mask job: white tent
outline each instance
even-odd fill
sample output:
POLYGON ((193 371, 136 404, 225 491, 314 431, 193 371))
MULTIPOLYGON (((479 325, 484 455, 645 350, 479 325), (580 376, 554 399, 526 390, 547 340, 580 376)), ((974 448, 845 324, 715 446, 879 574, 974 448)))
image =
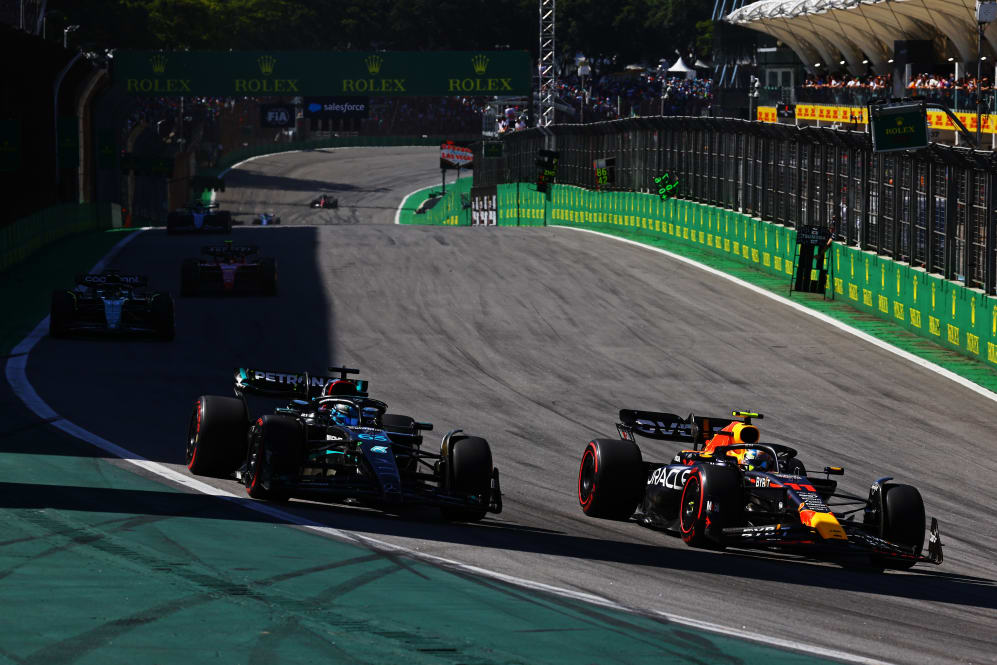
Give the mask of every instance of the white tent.
POLYGON ((680 56, 677 61, 667 70, 670 74, 682 76, 689 79, 697 78, 695 69, 691 68, 684 63, 683 59, 680 56))

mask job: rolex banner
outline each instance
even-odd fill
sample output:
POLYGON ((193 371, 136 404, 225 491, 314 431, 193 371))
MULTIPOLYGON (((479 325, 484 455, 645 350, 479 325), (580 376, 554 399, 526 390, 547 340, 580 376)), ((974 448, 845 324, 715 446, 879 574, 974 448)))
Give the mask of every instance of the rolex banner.
POLYGON ((471 194, 471 212, 472 226, 495 226, 497 223, 497 185, 490 186, 472 187, 471 194))
POLYGON ((368 97, 465 95, 486 96, 530 95, 532 62, 529 52, 501 51, 381 52, 229 51, 117 51, 112 66, 112 81, 126 93, 161 96, 240 96, 247 95, 368 97))

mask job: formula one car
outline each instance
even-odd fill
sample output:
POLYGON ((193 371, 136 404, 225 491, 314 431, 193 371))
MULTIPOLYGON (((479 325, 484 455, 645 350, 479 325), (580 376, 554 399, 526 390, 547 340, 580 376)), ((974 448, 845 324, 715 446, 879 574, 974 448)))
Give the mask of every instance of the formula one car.
POLYGON ((490 446, 485 439, 454 430, 443 437, 439 453, 422 450, 423 432, 432 430, 432 425, 404 415, 388 413, 386 404, 367 395, 367 381, 347 378, 357 370, 335 366, 333 377, 240 369, 235 370, 235 397, 199 396, 189 420, 186 453, 187 466, 193 474, 235 478, 243 482, 250 497, 279 502, 295 497, 332 502, 355 503, 391 510, 414 504, 438 506, 445 518, 457 521, 480 521, 488 512, 499 513, 502 507, 498 470, 493 467, 490 446), (270 414, 250 418, 246 395, 259 395, 292 400, 270 414))
POLYGON ((233 245, 229 240, 223 245, 202 247, 202 258, 185 259, 182 265, 181 278, 181 295, 190 296, 208 292, 215 293, 255 293, 265 295, 275 295, 277 287, 277 266, 275 258, 261 257, 257 246, 248 245, 244 246, 233 245))
POLYGON ((315 208, 338 208, 338 199, 331 195, 323 194, 311 202, 310 207, 315 208))
POLYGON ((167 233, 172 234, 186 232, 207 232, 227 233, 231 232, 232 220, 230 212, 220 210, 217 204, 207 204, 196 202, 181 210, 170 212, 167 219, 167 233))
POLYGON ((734 411, 734 419, 690 416, 684 419, 670 413, 621 410, 617 427, 621 439, 596 439, 588 443, 582 456, 578 480, 578 498, 583 511, 590 516, 624 520, 634 516, 640 524, 679 536, 690 546, 720 549, 727 547, 782 550, 852 565, 856 562, 879 569, 907 569, 920 562, 942 563, 942 545, 937 520, 932 517, 927 555, 922 554, 925 531, 925 508, 919 491, 910 485, 889 483, 890 477, 879 478, 872 485, 867 498, 843 494, 830 476, 844 474, 842 467, 823 467, 824 478, 809 476, 795 449, 785 445, 760 442, 760 430, 751 422, 762 414, 734 411), (690 446, 676 454, 671 463, 645 462, 635 440, 636 434, 654 440, 680 441, 690 446))
POLYGON ((259 214, 256 220, 259 225, 279 225, 281 222, 280 217, 276 213, 271 211, 272 212, 264 212, 259 214))
POLYGON ((51 299, 49 330, 52 337, 64 337, 75 332, 148 334, 166 340, 172 340, 175 334, 174 303, 170 293, 148 290, 146 277, 109 270, 98 274, 81 275, 76 278, 76 286, 70 290, 53 291, 51 299))

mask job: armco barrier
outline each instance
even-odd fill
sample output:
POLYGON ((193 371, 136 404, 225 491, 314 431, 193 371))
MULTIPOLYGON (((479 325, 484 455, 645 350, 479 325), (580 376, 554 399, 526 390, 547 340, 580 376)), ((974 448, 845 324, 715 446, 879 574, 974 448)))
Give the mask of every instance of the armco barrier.
POLYGON ((27 259, 31 254, 44 246, 69 235, 110 226, 110 214, 101 215, 97 212, 104 209, 92 204, 66 204, 45 209, 0 228, 0 271, 3 271, 27 259))
MULTIPOLYGON (((498 214, 499 225, 534 225, 543 223, 545 204, 547 223, 605 230, 624 229, 721 252, 764 271, 785 276, 788 296, 796 245, 796 231, 734 211, 680 199, 661 200, 657 196, 639 193, 594 191, 572 186, 554 185, 549 203, 528 184, 520 183, 518 207, 515 184, 499 185, 498 214)), ((833 245, 833 279, 829 279, 827 296, 843 299, 860 311, 870 313, 991 366, 997 365, 997 298, 872 252, 837 243, 833 245)), ((794 297, 812 297, 795 293, 794 297)))

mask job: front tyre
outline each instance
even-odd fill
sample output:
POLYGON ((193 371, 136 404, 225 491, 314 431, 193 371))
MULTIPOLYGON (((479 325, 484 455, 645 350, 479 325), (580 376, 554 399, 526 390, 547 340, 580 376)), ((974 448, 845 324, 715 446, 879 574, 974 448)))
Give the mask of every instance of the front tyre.
POLYGON ((735 466, 723 466, 701 465, 686 478, 679 504, 679 523, 681 536, 684 542, 693 547, 723 549, 723 543, 710 535, 721 531, 724 527, 737 525, 743 512, 743 502, 740 473, 735 466))
POLYGON ((245 461, 248 423, 247 411, 241 399, 206 395, 199 398, 190 417, 187 434, 186 463, 189 470, 196 475, 228 477, 245 461))
POLYGON ((492 456, 488 442, 484 438, 469 436, 461 436, 450 439, 446 471, 449 475, 449 488, 452 493, 462 497, 476 497, 481 507, 449 506, 440 507, 443 518, 454 521, 478 522, 486 515, 491 493, 492 463, 492 456))
POLYGON ((922 497, 915 487, 903 484, 884 484, 880 494, 881 498, 879 536, 892 543, 906 547, 911 551, 913 556, 909 559, 900 559, 892 557, 871 556, 872 563, 875 567, 899 570, 909 569, 917 563, 923 548, 925 528, 925 511, 922 497))
POLYGON ((155 295, 150 304, 151 316, 159 338, 165 341, 172 341, 175 337, 175 311, 173 299, 167 292, 160 292, 155 295))
POLYGON ((626 520, 633 514, 643 497, 646 480, 646 474, 639 447, 634 442, 622 440, 596 439, 588 443, 583 453, 578 476, 578 495, 580 506, 587 516, 618 520, 626 520))
POLYGON ((251 498, 283 503, 289 500, 290 494, 287 488, 281 482, 281 478, 297 474, 300 468, 304 447, 304 433, 300 422, 292 417, 277 415, 268 415, 261 417, 251 436, 244 480, 247 493, 251 498))

